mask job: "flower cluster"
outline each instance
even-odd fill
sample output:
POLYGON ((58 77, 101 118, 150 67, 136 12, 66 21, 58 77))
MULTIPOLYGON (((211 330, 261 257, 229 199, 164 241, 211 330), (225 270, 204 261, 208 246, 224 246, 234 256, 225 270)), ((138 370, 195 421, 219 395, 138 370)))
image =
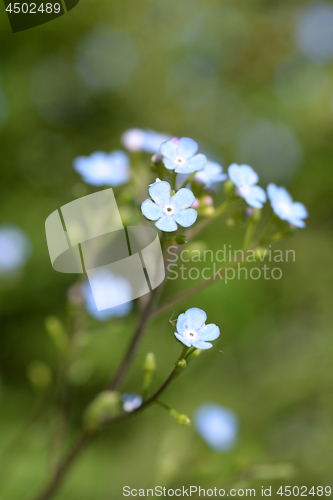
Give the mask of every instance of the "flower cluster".
POLYGON ((194 203, 195 198, 191 190, 184 187, 172 196, 171 193, 171 187, 169 183, 164 181, 157 181, 149 187, 149 193, 152 199, 147 199, 142 203, 141 208, 143 214, 148 220, 156 221, 155 226, 159 229, 166 232, 177 231, 177 224, 183 227, 189 227, 197 220, 197 211, 193 208, 189 208, 194 203))

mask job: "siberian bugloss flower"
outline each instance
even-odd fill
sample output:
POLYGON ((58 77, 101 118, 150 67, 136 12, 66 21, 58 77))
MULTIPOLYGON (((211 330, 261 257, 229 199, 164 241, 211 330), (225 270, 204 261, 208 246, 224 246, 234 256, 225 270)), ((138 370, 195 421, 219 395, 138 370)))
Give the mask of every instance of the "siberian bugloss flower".
POLYGON ((166 232, 177 231, 177 224, 183 227, 189 227, 197 220, 197 213, 195 209, 189 208, 195 200, 195 198, 191 190, 184 188, 181 189, 171 197, 171 187, 169 183, 165 181, 157 181, 149 187, 149 193, 152 199, 147 199, 142 203, 141 208, 143 215, 148 219, 152 221, 156 221, 155 226, 159 229, 166 232))
POLYGON ((142 403, 142 398, 140 395, 133 393, 126 393, 121 396, 121 399, 123 403, 123 410, 127 412, 131 412, 140 407, 142 403))
POLYGON ((203 169, 207 162, 206 156, 202 154, 196 154, 198 149, 198 144, 193 140, 189 138, 172 138, 160 146, 160 152, 163 156, 163 162, 166 168, 170 170, 175 170, 176 173, 189 174, 203 169))
POLYGON ((131 300, 132 294, 131 285, 124 277, 114 274, 110 271, 105 269, 100 269, 95 272, 90 279, 92 283, 95 295, 98 294, 99 302, 104 298, 108 300, 113 296, 119 300, 120 298, 123 303, 114 307, 99 311, 97 308, 90 284, 88 280, 83 284, 83 294, 85 303, 85 307, 87 311, 91 316, 100 321, 104 321, 114 317, 124 317, 132 310, 133 304, 131 300))
POLYGON ((238 419, 233 411, 217 404, 211 403, 203 403, 196 411, 194 417, 194 425, 197 432, 209 447, 215 451, 227 451, 235 447, 238 430, 238 419))
POLYGON ((27 236, 20 228, 10 225, 4 225, 0 227, 0 275, 9 274, 16 271, 24 265, 28 259, 31 253, 31 244, 27 236))
POLYGON ((220 334, 219 328, 214 324, 205 324, 207 317, 206 313, 202 310, 198 308, 191 308, 179 316, 177 322, 175 335, 178 340, 188 347, 192 346, 198 349, 208 349, 212 347, 211 343, 206 341, 212 341, 218 338, 220 334))
POLYGON ((226 180, 227 175, 223 173, 223 167, 219 164, 215 162, 208 162, 204 169, 195 173, 194 179, 205 185, 207 187, 213 187, 213 185, 226 180))
POLYGON ((99 186, 118 186, 127 182, 130 178, 129 159, 128 155, 124 152, 119 150, 116 150, 110 153, 99 151, 93 153, 89 156, 80 156, 74 159, 74 168, 82 177, 83 181, 90 185, 99 186))
POLYGON ((302 228, 306 226, 306 225, 303 219, 308 217, 308 213, 305 207, 302 203, 298 202, 293 202, 292 198, 288 192, 284 187, 277 187, 274 183, 268 184, 267 190, 268 196, 273 210, 276 215, 282 220, 286 220, 291 224, 297 227, 302 228))
POLYGON ((153 154, 159 152, 159 149, 162 143, 170 139, 170 136, 166 134, 162 134, 151 130, 145 130, 137 128, 131 128, 125 132, 122 136, 121 141, 123 146, 129 151, 134 152, 138 152, 142 151, 153 154))
POLYGON ((229 178, 233 183, 236 187, 236 193, 245 200, 247 204, 255 208, 262 208, 267 199, 265 191, 260 187, 256 185, 259 179, 258 175, 250 166, 246 165, 239 165, 235 164, 230 165, 228 169, 229 178))

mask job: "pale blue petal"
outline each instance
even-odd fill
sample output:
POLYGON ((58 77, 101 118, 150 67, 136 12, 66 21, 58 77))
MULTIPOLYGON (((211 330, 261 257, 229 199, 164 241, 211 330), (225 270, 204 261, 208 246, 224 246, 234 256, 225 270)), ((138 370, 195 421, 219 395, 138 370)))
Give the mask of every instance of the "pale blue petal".
POLYGON ((206 320, 207 320, 207 316, 205 312, 202 310, 198 308, 191 308, 185 312, 186 318, 186 323, 187 327, 196 331, 203 326, 206 320))
POLYGON ((198 333, 200 340, 205 341, 207 340, 212 341, 216 339, 220 336, 220 330, 218 326, 214 324, 207 324, 209 325, 204 325, 199 331, 198 333))
POLYGON ((188 347, 191 347, 191 343, 188 341, 184 339, 184 337, 176 332, 174 332, 174 334, 178 340, 188 347))
POLYGON ((245 201, 251 206, 255 208, 262 208, 263 204, 267 201, 266 193, 261 187, 257 186, 252 186, 250 191, 249 194, 244 197, 245 201))
POLYGON ((171 202, 174 207, 178 210, 187 208, 191 206, 195 200, 195 197, 191 190, 190 190, 186 188, 182 188, 173 196, 172 197, 171 202))
POLYGON ((182 334, 185 332, 186 328, 186 315, 183 313, 179 315, 177 321, 177 325, 176 325, 178 333, 182 334))
POLYGON ((241 184, 240 167, 235 163, 231 164, 228 169, 228 174, 231 181, 237 186, 241 184))
POLYGON ((189 227, 194 224, 197 218, 197 213, 195 209, 191 208, 183 210, 182 210, 175 212, 174 217, 175 220, 180 226, 185 227, 189 227))
POLYGON ((162 216, 155 224, 156 227, 161 230, 167 232, 171 232, 176 231, 178 227, 176 223, 172 217, 168 216, 162 216))
POLYGON ((198 349, 204 350, 209 349, 214 346, 211 343, 202 341, 197 341, 193 343, 193 346, 198 349))
POLYGON ((148 219, 152 221, 155 221, 161 217, 163 213, 162 208, 149 199, 148 199, 143 202, 141 206, 141 210, 144 216, 148 219))
POLYGON ((163 207, 164 206, 169 204, 171 199, 171 194, 170 196, 171 188, 171 187, 169 183, 165 181, 158 181, 160 182, 155 182, 149 189, 149 193, 152 199, 159 205, 163 207))
MULTIPOLYGON (((191 158, 187 163, 187 172, 191 173, 194 172, 204 169, 207 163, 207 159, 205 155, 203 154, 199 154, 191 158)), ((176 172, 180 173, 184 173, 177 169, 176 168, 176 172)))
POLYGON ((196 153, 198 149, 198 144, 193 140, 189 138, 181 138, 179 141, 177 151, 177 155, 184 157, 187 159, 192 158, 196 153))
POLYGON ((305 206, 301 203, 300 202, 296 202, 292 204, 292 207, 291 216, 297 218, 302 218, 300 219, 306 218, 308 217, 308 213, 305 206))
POLYGON ((173 158, 176 156, 177 150, 177 142, 171 139, 161 144, 160 149, 160 153, 164 156, 168 158, 173 158))
POLYGON ((175 169, 175 165, 174 161, 165 157, 163 159, 164 166, 168 169, 170 170, 174 170, 175 169))
POLYGON ((296 226, 297 227, 302 228, 306 227, 306 225, 304 221, 298 218, 294 218, 290 216, 289 215, 288 220, 287 218, 288 222, 296 226))
POLYGON ((242 185, 243 184, 245 184, 250 186, 255 184, 258 182, 259 178, 257 174, 253 169, 253 168, 247 165, 240 165, 240 169, 239 173, 242 185))
POLYGON ((278 187, 273 183, 269 183, 267 187, 267 191, 268 197, 271 203, 273 203, 278 193, 278 187))

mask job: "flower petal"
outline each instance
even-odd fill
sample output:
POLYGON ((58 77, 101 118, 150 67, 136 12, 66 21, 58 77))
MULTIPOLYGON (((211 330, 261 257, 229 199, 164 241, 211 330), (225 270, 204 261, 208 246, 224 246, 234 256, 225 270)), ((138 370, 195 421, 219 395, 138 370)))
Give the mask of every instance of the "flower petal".
POLYGON ((299 218, 303 219, 308 217, 308 213, 305 206, 301 203, 299 202, 295 202, 292 204, 291 217, 299 218))
POLYGON ((177 331, 179 334, 183 334, 185 332, 186 328, 186 317, 185 313, 183 313, 178 316, 176 327, 177 327, 177 331))
POLYGON ((193 345, 195 348, 204 350, 209 349, 214 346, 211 343, 202 341, 197 341, 193 343, 193 345))
POLYGON ((296 226, 297 227, 302 228, 306 227, 306 223, 302 220, 298 218, 288 217, 288 222, 296 226))
POLYGON ((180 226, 185 227, 190 227, 195 222, 197 218, 197 214, 196 210, 192 208, 187 208, 189 209, 182 210, 175 212, 174 217, 174 219, 180 226))
POLYGON ((143 202, 141 206, 141 210, 144 216, 148 219, 152 221, 155 221, 161 217, 163 213, 162 208, 151 200, 149 199, 148 199, 143 202))
POLYGON ((193 139, 187 138, 181 138, 178 143, 177 154, 186 158, 187 159, 192 158, 196 153, 198 149, 198 145, 193 139))
POLYGON ((186 318, 186 325, 187 327, 196 331, 203 326, 206 320, 207 320, 207 316, 205 312, 202 310, 198 308, 191 308, 185 312, 186 318))
POLYGON ((185 339, 184 338, 184 337, 176 332, 174 332, 175 337, 181 342, 188 347, 191 347, 191 343, 185 339))
POLYGON ((240 165, 240 172, 241 182, 250 186, 253 185, 257 184, 257 183, 259 179, 258 175, 253 169, 253 168, 247 165, 240 165))
POLYGON ((187 163, 186 168, 186 172, 180 172, 182 167, 177 167, 176 170, 177 173, 184 173, 188 172, 189 173, 195 172, 204 169, 207 163, 207 159, 205 155, 203 154, 199 154, 191 158, 187 163))
POLYGON ((245 201, 251 206, 255 208, 262 208, 267 199, 266 193, 264 189, 259 186, 252 186, 250 191, 248 195, 244 196, 245 201))
POLYGON ((199 330, 198 335, 200 339, 200 341, 205 341, 207 340, 212 341, 216 339, 220 336, 220 330, 218 326, 214 324, 207 324, 209 325, 205 325, 199 330))
POLYGON ((177 150, 177 142, 176 142, 172 139, 165 142, 160 145, 160 153, 164 156, 168 158, 173 158, 176 156, 177 150))
POLYGON ((192 205, 195 200, 195 197, 191 190, 186 188, 182 188, 173 196, 172 197, 171 202, 174 207, 178 210, 188 208, 192 205))
POLYGON ((164 215, 155 224, 156 227, 161 230, 167 232, 171 232, 176 231, 178 227, 175 221, 172 217, 164 215))
POLYGON ((174 161, 165 157, 164 156, 163 161, 165 168, 170 169, 168 170, 173 170, 175 169, 175 165, 174 161))
POLYGON ((163 207, 164 206, 169 204, 170 203, 171 197, 170 193, 171 191, 171 187, 169 183, 165 181, 158 181, 160 182, 155 182, 149 189, 149 193, 152 199, 159 205, 163 207))

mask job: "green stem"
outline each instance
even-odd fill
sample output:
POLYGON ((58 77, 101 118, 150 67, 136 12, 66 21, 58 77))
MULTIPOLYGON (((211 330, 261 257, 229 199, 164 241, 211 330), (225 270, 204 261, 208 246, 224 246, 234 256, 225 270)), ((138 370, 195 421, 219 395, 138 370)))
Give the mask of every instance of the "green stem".
POLYGON ((192 183, 191 182, 194 178, 196 172, 191 173, 189 176, 188 176, 180 187, 179 189, 185 188, 188 183, 192 183))
POLYGON ((255 230, 257 223, 257 221, 255 217, 251 216, 248 221, 244 240, 243 249, 245 249, 249 247, 253 240, 255 230))

